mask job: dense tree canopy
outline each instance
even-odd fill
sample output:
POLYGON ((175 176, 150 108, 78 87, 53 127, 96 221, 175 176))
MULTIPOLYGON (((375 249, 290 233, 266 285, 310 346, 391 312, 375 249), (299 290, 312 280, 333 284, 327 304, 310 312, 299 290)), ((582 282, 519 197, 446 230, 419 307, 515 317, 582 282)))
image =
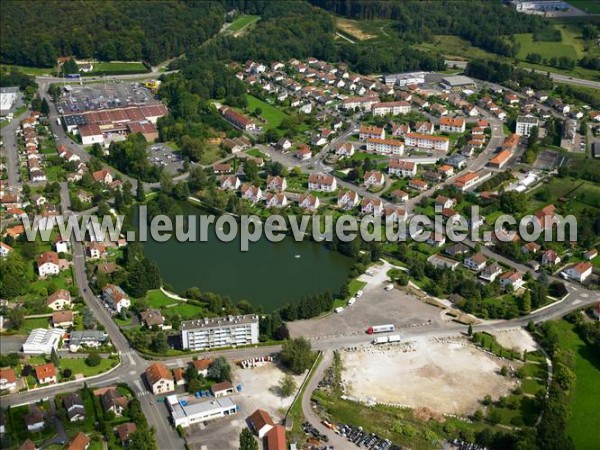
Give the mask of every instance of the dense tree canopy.
POLYGON ((200 2, 182 1, 155 1, 150 3, 143 1, 97 1, 77 2, 71 1, 49 2, 42 0, 19 1, 8 0, 3 2, 0 24, 0 59, 1 63, 46 67, 52 67, 59 56, 75 56, 79 58, 96 58, 102 60, 145 60, 152 64, 177 56, 200 44, 217 32, 223 24, 225 9, 219 2, 205 1, 200 2))

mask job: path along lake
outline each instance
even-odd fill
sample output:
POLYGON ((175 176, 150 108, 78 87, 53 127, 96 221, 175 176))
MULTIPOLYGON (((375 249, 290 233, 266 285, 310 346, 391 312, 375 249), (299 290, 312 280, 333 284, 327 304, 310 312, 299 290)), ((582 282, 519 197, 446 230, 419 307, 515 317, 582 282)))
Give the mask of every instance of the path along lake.
MULTIPOLYGON (((270 242, 264 237, 254 243, 250 243, 248 252, 241 252, 238 238, 228 243, 217 240, 215 226, 210 226, 207 242, 179 242, 173 237, 165 242, 157 242, 151 239, 144 243, 145 254, 159 266, 162 279, 178 293, 190 287, 197 287, 203 292, 212 292, 224 296, 229 296, 235 302, 243 299, 247 300, 254 306, 262 305, 266 312, 270 312, 288 303, 310 295, 323 293, 328 290, 335 294, 346 281, 354 261, 336 251, 329 251, 324 245, 307 240, 297 242, 289 236, 279 243, 270 242)), ((197 208, 186 208, 186 214, 202 215, 206 213, 197 208)))

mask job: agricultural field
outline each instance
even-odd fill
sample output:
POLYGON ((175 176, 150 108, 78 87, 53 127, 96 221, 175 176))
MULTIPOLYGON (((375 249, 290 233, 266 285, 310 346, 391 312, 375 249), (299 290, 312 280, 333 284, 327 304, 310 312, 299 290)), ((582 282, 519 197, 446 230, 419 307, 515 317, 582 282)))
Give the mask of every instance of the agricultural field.
POLYGON ((593 348, 581 340, 574 330, 574 326, 566 321, 559 321, 558 328, 561 333, 559 337, 560 347, 572 351, 575 358, 575 364, 573 368, 576 376, 575 390, 571 400, 571 415, 568 421, 567 432, 572 438, 576 448, 595 448, 597 444, 597 434, 596 430, 600 429, 600 417, 597 413, 598 407, 597 401, 600 396, 600 384, 598 380, 600 376, 600 358, 593 348))
POLYGON ((260 115, 267 123, 264 127, 265 130, 269 129, 276 128, 281 124, 282 120, 288 117, 286 113, 279 109, 251 95, 247 95, 248 107, 248 111, 254 112, 259 107, 262 111, 260 115))
POLYGON ((479 58, 485 58, 483 59, 493 58, 499 60, 505 59, 502 56, 494 55, 484 50, 474 46, 468 41, 456 36, 446 35, 436 35, 433 42, 424 42, 416 45, 417 48, 434 52, 440 52, 447 58, 454 60, 465 60, 479 58))
POLYGON ((578 56, 580 52, 580 49, 570 43, 566 43, 563 35, 563 42, 556 42, 534 41, 533 34, 529 33, 527 34, 515 34, 514 36, 520 47, 517 57, 524 61, 528 54, 533 53, 541 54, 542 58, 561 57, 568 57, 573 58, 578 56))

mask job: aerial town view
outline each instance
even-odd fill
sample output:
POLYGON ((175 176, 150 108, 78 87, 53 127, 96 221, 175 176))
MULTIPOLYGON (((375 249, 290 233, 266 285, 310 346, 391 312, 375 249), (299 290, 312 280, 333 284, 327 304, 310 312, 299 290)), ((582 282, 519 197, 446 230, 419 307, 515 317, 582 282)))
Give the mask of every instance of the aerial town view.
POLYGON ((0 14, 0 448, 10 450, 438 450, 600 450, 600 0, 2 0, 0 14))

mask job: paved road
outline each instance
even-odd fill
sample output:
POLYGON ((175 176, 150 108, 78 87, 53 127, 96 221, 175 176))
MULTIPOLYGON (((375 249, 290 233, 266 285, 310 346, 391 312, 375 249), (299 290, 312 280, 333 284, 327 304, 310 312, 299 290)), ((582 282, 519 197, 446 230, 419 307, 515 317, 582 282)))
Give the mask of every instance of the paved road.
POLYGON ((10 123, 1 128, 1 132, 3 144, 2 157, 6 158, 8 177, 6 181, 10 189, 17 190, 21 190, 20 168, 16 134, 15 133, 19 127, 20 117, 15 117, 10 123))
MULTIPOLYGON (((587 87, 598 89, 600 89, 600 82, 577 78, 541 70, 534 70, 538 73, 545 74, 549 73, 552 80, 558 83, 587 87)), ((446 65, 452 67, 456 67, 462 69, 466 68, 468 61, 452 60, 446 60, 446 65)))

